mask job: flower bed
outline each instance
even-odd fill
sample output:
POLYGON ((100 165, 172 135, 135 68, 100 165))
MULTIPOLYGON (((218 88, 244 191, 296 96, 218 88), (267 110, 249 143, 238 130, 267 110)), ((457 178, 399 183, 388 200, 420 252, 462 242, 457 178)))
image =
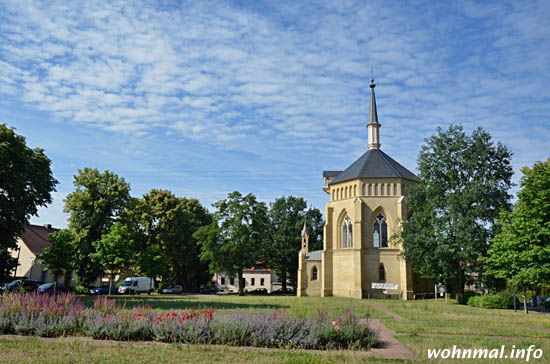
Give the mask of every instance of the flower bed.
POLYGON ((275 310, 251 313, 246 311, 216 312, 212 309, 191 310, 184 312, 165 312, 155 311, 147 307, 128 309, 117 308, 115 302, 105 297, 99 297, 91 308, 86 308, 73 294, 62 294, 55 296, 10 294, 0 297, 0 334, 34 335, 48 337, 75 335, 84 335, 98 339, 121 340, 151 340, 174 343, 211 344, 298 349, 368 349, 376 344, 378 339, 376 334, 369 330, 367 325, 361 323, 351 310, 346 310, 341 316, 331 319, 326 312, 318 312, 316 317, 310 319, 293 317, 284 310, 275 310))

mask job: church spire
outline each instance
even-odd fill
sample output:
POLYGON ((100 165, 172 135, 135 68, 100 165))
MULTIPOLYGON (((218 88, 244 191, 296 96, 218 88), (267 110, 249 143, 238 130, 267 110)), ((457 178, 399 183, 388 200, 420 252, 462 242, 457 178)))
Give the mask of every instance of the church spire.
POLYGON ((381 125, 378 121, 376 104, 374 88, 375 88, 374 80, 372 78, 370 83, 371 92, 370 113, 370 117, 369 124, 367 124, 368 132, 368 150, 375 149, 380 149, 379 129, 381 125))

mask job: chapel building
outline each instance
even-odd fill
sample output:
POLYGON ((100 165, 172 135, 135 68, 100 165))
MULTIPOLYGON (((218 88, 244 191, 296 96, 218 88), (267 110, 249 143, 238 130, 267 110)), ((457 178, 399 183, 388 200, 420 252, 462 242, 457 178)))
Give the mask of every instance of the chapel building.
POLYGON ((330 196, 325 208, 324 246, 322 251, 309 251, 309 238, 305 224, 302 233, 302 246, 299 255, 299 262, 297 296, 334 296, 358 298, 378 298, 390 296, 394 298, 409 299, 413 298, 415 292, 429 292, 431 289, 428 281, 419 277, 414 273, 410 264, 400 257, 402 245, 395 237, 401 227, 401 221, 407 218, 408 213, 403 201, 407 186, 419 183, 419 178, 381 150, 379 132, 381 125, 378 120, 373 80, 371 84, 370 117, 368 125, 368 151, 343 171, 323 171, 325 184, 323 190, 330 196))

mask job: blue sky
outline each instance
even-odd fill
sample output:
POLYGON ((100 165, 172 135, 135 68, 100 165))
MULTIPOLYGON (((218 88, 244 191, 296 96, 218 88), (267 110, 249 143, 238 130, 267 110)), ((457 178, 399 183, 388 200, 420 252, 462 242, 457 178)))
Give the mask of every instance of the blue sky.
POLYGON ((469 133, 480 125, 514 152, 515 182, 519 180, 521 167, 550 157, 550 2, 546 1, 241 1, 49 1, 1 0, 0 5, 0 120, 26 137, 28 146, 44 148, 59 182, 53 203, 31 222, 66 227, 66 217, 62 212, 64 197, 74 189, 72 178, 80 168, 91 167, 115 172, 131 184, 133 196, 140 196, 153 188, 169 189, 177 195, 197 198, 207 207, 232 191, 252 192, 267 203, 283 195, 298 195, 323 211, 327 196, 322 190, 322 170, 343 170, 366 150, 371 66, 374 70, 382 150, 416 173, 416 158, 425 138, 433 134, 438 126, 461 123, 469 133))

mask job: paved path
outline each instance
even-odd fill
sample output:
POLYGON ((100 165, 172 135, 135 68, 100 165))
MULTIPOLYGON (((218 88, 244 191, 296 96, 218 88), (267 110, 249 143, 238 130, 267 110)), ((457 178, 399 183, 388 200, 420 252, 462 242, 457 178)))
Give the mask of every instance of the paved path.
POLYGON ((393 359, 414 359, 415 357, 414 353, 396 339, 394 337, 395 333, 382 324, 378 319, 363 319, 368 322, 368 324, 370 329, 378 333, 380 338, 381 343, 376 348, 372 348, 367 354, 367 356, 379 357, 393 359))

